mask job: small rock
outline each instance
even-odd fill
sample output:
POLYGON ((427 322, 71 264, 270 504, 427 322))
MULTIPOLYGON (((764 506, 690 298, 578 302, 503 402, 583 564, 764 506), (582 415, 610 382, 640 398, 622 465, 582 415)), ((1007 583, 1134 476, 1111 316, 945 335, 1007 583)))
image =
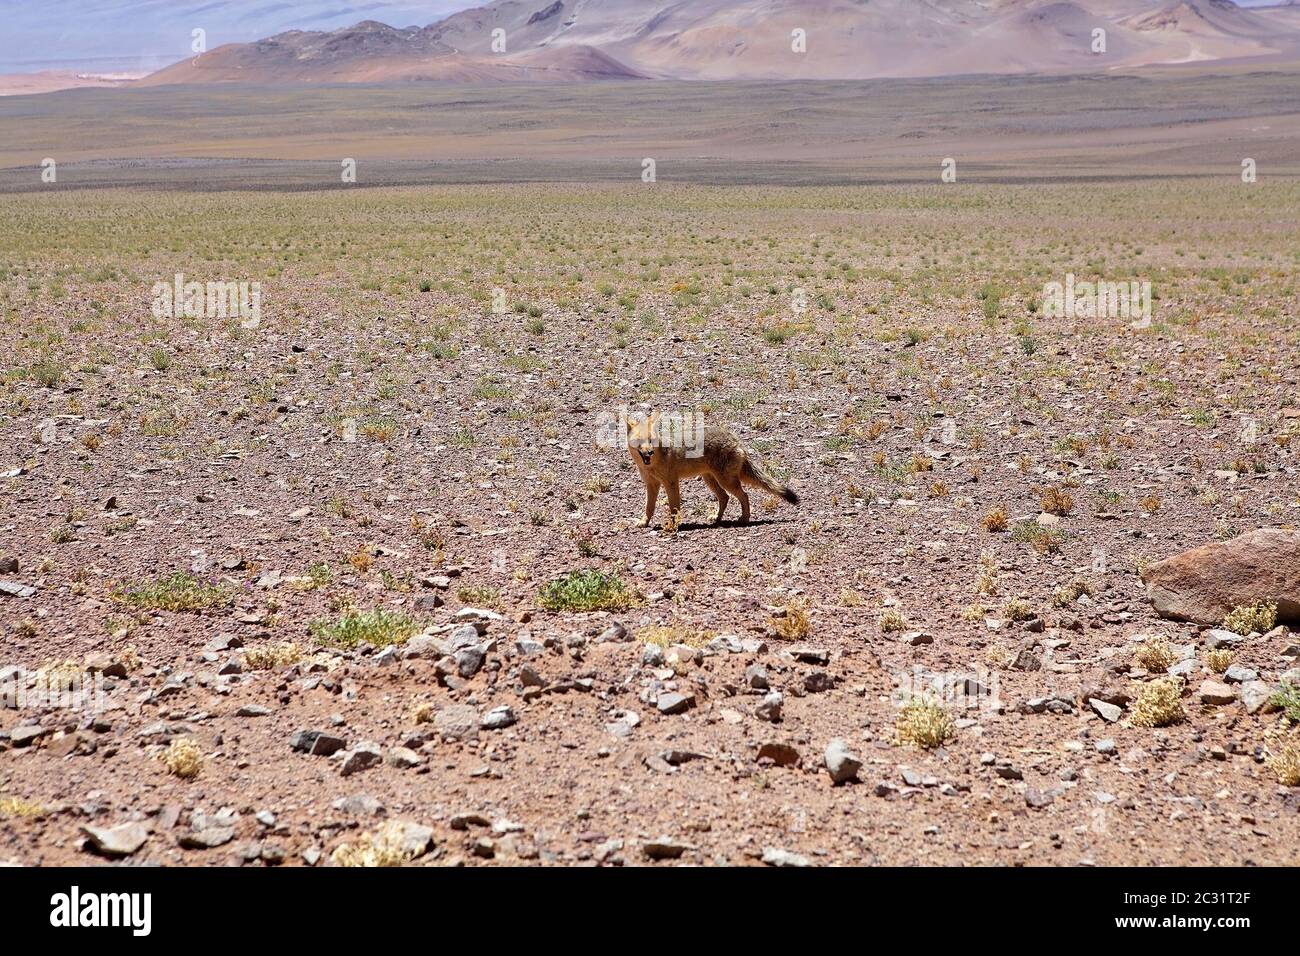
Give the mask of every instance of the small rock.
POLYGON ((1122 708, 1113 704, 1094 698, 1088 701, 1090 707, 1105 721, 1111 723, 1117 722, 1122 717, 1122 708))
POLYGON ((692 694, 669 693, 659 695, 656 706, 660 713, 670 715, 683 713, 694 706, 696 697, 692 694))
POLYGON ((442 737, 452 740, 463 740, 477 737, 479 726, 479 714, 474 707, 467 705, 449 705, 438 711, 434 718, 434 727, 442 737))
POLYGON ((777 848, 764 848, 762 856, 762 862, 767 865, 777 867, 805 868, 812 865, 807 857, 777 848))
POLYGON ((1224 705, 1232 703, 1237 699, 1236 691, 1226 684, 1212 680, 1206 680, 1199 686, 1198 695, 1201 702, 1208 705, 1224 705))
POLYGON ((792 745, 782 742, 766 742, 759 746, 756 759, 761 760, 769 760, 777 766, 782 767, 798 766, 801 760, 800 752, 792 745))
POLYGON ((692 845, 666 837, 646 841, 643 845, 643 852, 646 857, 652 860, 678 859, 688 850, 695 849, 692 845))
POLYGON ((108 857, 120 857, 132 855, 138 851, 150 836, 148 825, 142 822, 130 822, 111 827, 82 826, 81 831, 87 838, 93 851, 108 857))
POLYGON ((517 723, 517 718, 512 709, 507 705, 501 705, 491 710, 483 716, 479 726, 483 729, 490 730, 502 729, 517 723))
POLYGON ((1270 711, 1276 708, 1270 703, 1275 691, 1269 683, 1257 680, 1243 682, 1239 688, 1241 701, 1248 714, 1253 714, 1270 711))
POLYGON ((604 629, 596 639, 596 643, 608 643, 613 642, 620 643, 630 641, 632 638, 627 629, 621 623, 615 622, 604 629))
POLYGON ((346 746, 346 742, 342 739, 318 730, 303 730, 296 732, 290 742, 293 750, 299 752, 328 757, 341 750, 346 746))
POLYGON ((1224 678, 1227 683, 1243 683, 1258 679, 1258 671, 1242 665, 1234 663, 1228 667, 1224 673, 1224 678))
POLYGON ((39 739, 48 735, 53 732, 48 728, 38 725, 28 724, 15 727, 9 732, 9 740, 15 748, 21 748, 29 746, 39 739))
POLYGON ((211 849, 229 843, 235 836, 235 827, 209 826, 202 829, 181 835, 178 840, 180 846, 187 849, 211 849))
POLYGON ((1037 809, 1045 808, 1053 803, 1056 795, 1050 791, 1043 791, 1033 788, 1027 788, 1024 795, 1025 801, 1029 807, 1037 809))
POLYGON ((766 695, 755 711, 756 717, 761 720, 776 723, 782 719, 783 705, 783 696, 780 692, 772 691, 766 695))
POLYGON ((417 767, 424 763, 424 758, 410 748, 398 746, 389 749, 387 758, 390 765, 403 769, 409 769, 417 767))
POLYGON ((824 757, 826 767, 834 783, 838 785, 857 779, 862 763, 861 759, 849 750, 847 744, 841 739, 835 738, 827 746, 824 757))
POLYGON ((340 769, 341 775, 346 777, 381 764, 383 760, 383 754, 378 744, 367 741, 360 743, 349 751, 342 752, 342 765, 340 769))

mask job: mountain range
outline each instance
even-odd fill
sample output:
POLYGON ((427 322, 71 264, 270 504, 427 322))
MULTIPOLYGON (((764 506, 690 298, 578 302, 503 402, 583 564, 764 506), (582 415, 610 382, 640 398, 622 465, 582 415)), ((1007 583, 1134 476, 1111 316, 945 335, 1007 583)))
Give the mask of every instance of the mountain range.
POLYGON ((382 83, 412 80, 456 82, 625 80, 854 79, 953 75, 1086 72, 1193 63, 1279 63, 1300 60, 1300 5, 1295 0, 1267 7, 1243 7, 1230 0, 826 0, 497 0, 424 26, 394 27, 371 19, 330 31, 290 30, 254 42, 226 44, 178 62, 137 82, 145 85, 227 83, 267 85, 309 83, 382 83), (1095 49, 1098 29, 1105 31, 1104 53, 1095 49))

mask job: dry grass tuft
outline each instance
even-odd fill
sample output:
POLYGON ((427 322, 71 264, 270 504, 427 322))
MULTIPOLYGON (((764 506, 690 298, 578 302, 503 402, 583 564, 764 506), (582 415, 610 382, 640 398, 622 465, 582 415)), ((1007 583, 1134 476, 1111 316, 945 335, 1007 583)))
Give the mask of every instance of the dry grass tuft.
POLYGON ((905 615, 896 608, 887 608, 879 615, 879 623, 882 633, 892 633, 906 630, 908 626, 908 621, 905 615))
POLYGON ((986 514, 982 520, 982 525, 987 531, 996 533, 1005 532, 1009 526, 1009 518, 1006 511, 1000 506, 994 508, 986 514))
POLYGON ((1253 605, 1245 605, 1234 608, 1224 619, 1223 625, 1225 629, 1244 636, 1254 632, 1265 633, 1276 627, 1277 617, 1277 605, 1273 603, 1260 603, 1253 605))
POLYGON ((955 728, 952 718, 942 706, 935 702, 920 698, 914 698, 906 703, 896 719, 896 733, 901 744, 909 744, 925 749, 937 748, 952 736, 955 728))
POLYGON ((404 848, 400 827, 389 824, 373 834, 364 834, 355 844, 345 843, 336 848, 331 855, 331 860, 336 866, 369 868, 402 866, 411 861, 416 855, 404 848))
POLYGON ((183 779, 192 779, 198 776, 201 771, 203 763, 202 750, 193 738, 180 737, 172 740, 160 758, 166 767, 168 772, 183 779))
POLYGON ((703 647, 716 636, 713 632, 693 629, 675 625, 645 627, 637 632, 637 638, 640 642, 654 644, 665 649, 674 645, 683 645, 698 648, 703 647))
POLYGON ((1283 746, 1277 753, 1270 756, 1267 761, 1267 765, 1276 775, 1279 782, 1285 786, 1300 786, 1300 743, 1291 742, 1283 746))
POLYGON ((1218 674, 1224 673, 1234 660, 1234 654, 1230 649, 1221 647, 1207 650, 1204 656, 1205 663, 1212 671, 1218 674))
POLYGON ((802 599, 792 599, 786 607, 786 613, 782 616, 773 616, 770 620, 770 626, 781 637, 786 640, 795 641, 807 638, 811 630, 811 624, 806 601, 802 599))
POLYGON ((1134 662, 1148 671, 1154 673, 1165 673, 1169 667, 1177 661, 1177 656, 1170 646, 1168 640, 1163 637, 1155 637, 1143 642, 1134 654, 1134 662))
POLYGON ((248 649, 244 655, 244 665, 251 670, 270 670, 292 665, 302 660, 303 653, 296 643, 284 642, 265 645, 248 649))
POLYGON ((1140 688, 1133 711, 1132 724, 1137 727, 1151 728, 1168 726, 1182 721, 1186 717, 1181 703, 1182 683, 1174 678, 1162 678, 1150 682, 1140 688))
POLYGON ((1052 487, 1043 492, 1040 499, 1040 504, 1043 511, 1049 514, 1061 517, 1067 516, 1072 512, 1074 505, 1074 499, 1060 487, 1052 487))
POLYGON ((46 813, 45 809, 40 805, 22 798, 13 796, 0 796, 0 818, 8 818, 29 819, 41 817, 46 813))

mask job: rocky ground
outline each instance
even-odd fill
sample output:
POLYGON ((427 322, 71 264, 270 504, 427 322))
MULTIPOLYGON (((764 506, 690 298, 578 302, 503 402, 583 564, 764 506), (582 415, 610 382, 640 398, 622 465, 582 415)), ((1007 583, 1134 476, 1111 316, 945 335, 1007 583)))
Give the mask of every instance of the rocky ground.
POLYGON ((1151 607, 1140 573, 1167 556, 1262 527, 1291 528, 1299 502, 1296 316, 1297 185, 1151 181, 1112 186, 811 189, 532 186, 205 195, 116 191, 4 198, 0 262, 0 524, 0 686, 19 707, 0 707, 0 859, 33 865, 121 860, 189 865, 472 864, 1286 864, 1300 839, 1300 791, 1279 768, 1298 732, 1272 700, 1296 674, 1299 638, 1282 621, 1176 623, 1151 607), (691 483, 680 527, 636 529, 644 493, 626 455, 597 445, 598 421, 623 406, 698 410, 723 423, 803 498, 799 508, 755 498, 755 522, 710 527, 711 495, 691 483), (1042 286, 1066 275, 1154 283, 1153 322, 1042 316, 1042 286), (261 282, 261 321, 151 316, 152 285, 187 279, 261 282), (1147 726, 1149 687, 1175 686, 1165 726, 1147 726))

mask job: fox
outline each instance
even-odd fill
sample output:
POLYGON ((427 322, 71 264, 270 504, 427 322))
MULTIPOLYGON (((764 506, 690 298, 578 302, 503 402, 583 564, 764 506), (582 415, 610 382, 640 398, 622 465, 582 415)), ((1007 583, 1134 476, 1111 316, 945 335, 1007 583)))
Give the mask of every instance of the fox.
POLYGON ((711 424, 695 425, 689 441, 663 441, 659 411, 628 422, 628 451, 646 487, 645 515, 636 521, 636 527, 647 527, 653 519, 660 488, 666 488, 670 518, 679 519, 681 503, 680 480, 701 477, 717 499, 717 510, 713 518, 713 525, 721 523, 732 495, 740 501, 742 525, 750 521, 750 502, 744 486, 760 488, 792 505, 799 505, 800 497, 793 489, 775 479, 751 456, 744 450, 738 438, 727 428, 711 424))

